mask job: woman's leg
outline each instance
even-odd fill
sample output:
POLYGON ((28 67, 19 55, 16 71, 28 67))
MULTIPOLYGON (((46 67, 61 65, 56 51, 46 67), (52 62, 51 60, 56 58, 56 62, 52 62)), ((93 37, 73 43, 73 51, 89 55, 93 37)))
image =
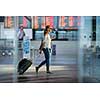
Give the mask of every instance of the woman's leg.
POLYGON ((43 66, 46 62, 46 60, 45 60, 43 61, 42 61, 38 67, 39 68, 43 66))
MULTIPOLYGON (((45 60, 41 62, 38 66, 37 68, 36 66, 36 72, 38 72, 39 68, 43 66, 46 62, 46 57, 45 59, 45 60)), ((46 49, 43 49, 44 55, 46 56, 46 49)))
POLYGON ((51 71, 49 71, 50 61, 50 53, 48 48, 44 49, 43 50, 45 56, 45 60, 42 62, 40 64, 37 68, 36 66, 36 72, 38 72, 38 69, 44 65, 46 62, 46 69, 47 73, 51 71))
POLYGON ((50 60, 50 53, 48 48, 46 48, 45 58, 46 60, 46 71, 49 72, 50 60))

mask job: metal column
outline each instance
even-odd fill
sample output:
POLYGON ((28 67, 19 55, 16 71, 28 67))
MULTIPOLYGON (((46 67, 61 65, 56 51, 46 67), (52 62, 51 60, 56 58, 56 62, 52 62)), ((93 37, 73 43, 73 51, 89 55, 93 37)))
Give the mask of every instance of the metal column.
POLYGON ((14 28, 15 32, 14 41, 14 48, 15 46, 14 51, 15 51, 14 54, 14 69, 13 78, 13 82, 17 82, 17 72, 18 58, 18 40, 17 36, 18 22, 18 16, 15 16, 14 19, 14 28))

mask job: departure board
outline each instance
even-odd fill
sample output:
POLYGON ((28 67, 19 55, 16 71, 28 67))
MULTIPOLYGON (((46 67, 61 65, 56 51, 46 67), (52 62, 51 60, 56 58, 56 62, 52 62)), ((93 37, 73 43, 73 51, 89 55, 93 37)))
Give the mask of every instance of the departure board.
POLYGON ((14 17, 12 16, 5 16, 4 25, 5 28, 13 28, 14 26, 14 17))
POLYGON ((51 28, 64 29, 77 29, 80 25, 80 16, 33 16, 33 29, 44 29, 46 25, 50 25, 51 28))
POLYGON ((19 26, 23 25, 24 28, 32 28, 32 21, 31 16, 19 16, 19 26))

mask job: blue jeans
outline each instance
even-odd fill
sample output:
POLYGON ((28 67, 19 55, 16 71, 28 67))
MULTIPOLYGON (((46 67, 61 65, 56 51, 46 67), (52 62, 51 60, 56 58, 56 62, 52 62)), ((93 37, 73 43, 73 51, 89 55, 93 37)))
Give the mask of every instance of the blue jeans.
POLYGON ((43 62, 42 61, 38 67, 39 68, 43 66, 45 64, 46 64, 46 68, 47 72, 49 71, 50 61, 50 57, 51 49, 47 48, 43 48, 43 52, 45 56, 45 60, 43 62))

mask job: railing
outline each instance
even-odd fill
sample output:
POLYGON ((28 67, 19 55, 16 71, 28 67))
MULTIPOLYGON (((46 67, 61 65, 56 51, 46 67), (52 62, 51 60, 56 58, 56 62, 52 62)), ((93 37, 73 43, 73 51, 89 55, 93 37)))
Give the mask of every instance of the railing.
POLYGON ((0 55, 4 56, 5 55, 9 55, 9 56, 13 54, 14 47, 13 43, 13 40, 9 39, 0 39, 0 55))

